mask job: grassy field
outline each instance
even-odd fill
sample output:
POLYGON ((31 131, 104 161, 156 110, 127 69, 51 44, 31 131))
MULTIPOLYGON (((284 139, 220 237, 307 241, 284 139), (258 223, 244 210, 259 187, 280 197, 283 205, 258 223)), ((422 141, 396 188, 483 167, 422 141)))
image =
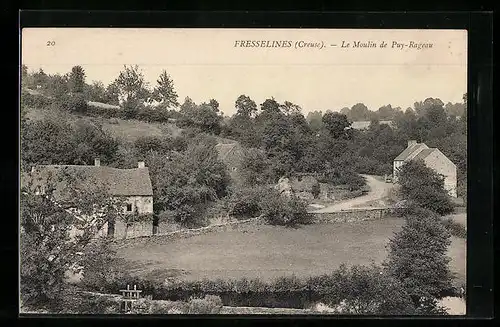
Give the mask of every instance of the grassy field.
POLYGON ((167 123, 152 123, 135 120, 128 120, 113 118, 92 117, 67 113, 55 112, 48 110, 36 110, 30 109, 27 114, 27 117, 31 120, 38 120, 50 115, 54 115, 60 119, 62 114, 66 120, 73 123, 80 119, 89 121, 101 124, 104 130, 109 131, 114 136, 124 140, 132 142, 142 136, 158 136, 167 135, 176 136, 180 134, 181 130, 173 124, 167 123))
MULTIPOLYGON (((346 265, 378 263, 383 261, 387 254, 385 247, 389 239, 403 224, 402 219, 388 218, 381 221, 370 221, 347 224, 317 224, 294 229, 269 226, 246 226, 237 230, 207 234, 158 244, 137 245, 118 249, 118 255, 128 261, 127 265, 132 273, 161 282, 168 277, 175 277, 186 280, 198 280, 204 278, 253 278, 257 277, 267 280, 281 276, 294 274, 300 277, 306 277, 330 272, 344 262, 346 265)), ((452 269, 462 280, 465 276, 465 240, 454 238, 450 251, 452 269)))

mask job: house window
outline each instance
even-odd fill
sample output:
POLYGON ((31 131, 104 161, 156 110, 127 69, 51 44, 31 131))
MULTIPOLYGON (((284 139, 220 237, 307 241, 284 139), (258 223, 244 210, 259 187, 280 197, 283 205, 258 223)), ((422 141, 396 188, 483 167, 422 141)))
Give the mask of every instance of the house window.
POLYGON ((126 206, 126 210, 127 212, 131 212, 132 210, 132 204, 127 204, 126 206))

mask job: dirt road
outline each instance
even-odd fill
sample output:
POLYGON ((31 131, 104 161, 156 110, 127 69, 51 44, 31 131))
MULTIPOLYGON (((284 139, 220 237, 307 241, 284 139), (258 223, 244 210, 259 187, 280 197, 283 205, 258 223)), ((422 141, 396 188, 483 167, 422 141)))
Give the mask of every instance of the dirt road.
POLYGON ((361 175, 366 178, 367 184, 371 190, 367 194, 351 199, 339 202, 321 209, 315 210, 311 212, 316 213, 325 213, 343 211, 341 210, 368 208, 382 208, 386 207, 386 206, 383 200, 388 194, 389 190, 393 187, 393 183, 387 183, 376 178, 376 177, 369 175, 361 175))

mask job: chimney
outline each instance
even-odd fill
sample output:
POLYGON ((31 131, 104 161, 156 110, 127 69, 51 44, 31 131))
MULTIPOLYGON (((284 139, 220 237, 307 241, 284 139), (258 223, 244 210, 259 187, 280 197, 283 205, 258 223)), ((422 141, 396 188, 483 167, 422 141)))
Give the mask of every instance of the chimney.
POLYGON ((408 147, 410 147, 417 144, 417 141, 415 140, 408 140, 408 147))
POLYGON ((100 166, 100 158, 95 158, 94 163, 95 166, 100 166))
POLYGON ((145 166, 145 162, 143 161, 138 161, 138 168, 144 168, 145 166))

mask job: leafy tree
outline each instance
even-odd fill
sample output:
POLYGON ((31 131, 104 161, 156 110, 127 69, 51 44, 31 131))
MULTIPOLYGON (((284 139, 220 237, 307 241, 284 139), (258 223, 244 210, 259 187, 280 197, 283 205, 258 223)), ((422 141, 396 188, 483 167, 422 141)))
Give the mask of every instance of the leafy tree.
POLYGON ((47 78, 47 83, 43 88, 44 93, 46 96, 53 97, 58 103, 59 107, 65 108, 65 101, 67 101, 68 97, 67 95, 70 90, 69 86, 69 82, 68 75, 54 74, 56 75, 47 75, 46 80, 47 78))
POLYGON ((346 129, 350 127, 351 123, 347 119, 345 115, 334 112, 330 112, 323 115, 322 121, 325 128, 335 138, 339 138, 347 135, 346 129))
POLYGON ((262 112, 269 113, 276 113, 280 112, 280 106, 278 102, 273 98, 269 98, 271 99, 267 99, 261 104, 261 108, 262 112))
POLYGON ((343 264, 331 274, 311 278, 309 282, 313 287, 312 288, 322 293, 324 288, 329 293, 324 296, 326 304, 335 308, 337 313, 344 314, 367 315, 413 315, 418 313, 410 297, 399 281, 385 272, 383 268, 375 265, 365 266, 355 265, 348 268, 343 264))
POLYGON ((230 180, 224 164, 218 160, 217 152, 214 147, 215 143, 208 139, 198 137, 193 139, 184 153, 172 153, 172 155, 164 155, 153 153, 146 155, 146 161, 150 170, 153 188, 155 212, 169 211, 174 220, 186 226, 199 226, 205 223, 204 213, 211 202, 226 195, 226 189, 230 180))
POLYGON ((453 212, 453 205, 447 193, 444 188, 444 177, 438 174, 431 168, 427 167, 421 160, 407 162, 400 168, 398 180, 401 187, 401 195, 407 200, 414 202, 423 207, 441 215, 444 215, 453 212))
POLYGON ((401 282, 417 307, 424 313, 433 314, 441 312, 436 300, 444 293, 452 289, 452 280, 453 276, 449 269, 449 263, 450 259, 447 255, 447 249, 451 242, 449 234, 437 216, 430 211, 417 209, 406 216, 406 223, 400 232, 396 233, 390 241, 388 246, 389 250, 388 260, 385 264, 389 274, 401 282))
POLYGON ((123 279, 126 274, 120 267, 121 262, 118 259, 116 255, 116 251, 113 247, 110 238, 101 238, 85 247, 80 263, 84 267, 83 276, 81 282, 83 287, 92 291, 103 292, 108 292, 107 286, 112 283, 123 279))
POLYGON ((136 106, 141 103, 148 99, 150 93, 148 89, 142 72, 137 65, 133 66, 126 66, 125 64, 123 72, 122 70, 119 75, 114 82, 119 93, 119 98, 126 104, 123 106, 136 106))
POLYGON ((39 71, 34 73, 33 76, 33 83, 36 88, 41 87, 42 89, 46 87, 48 79, 48 75, 46 74, 42 68, 40 68, 39 71))
POLYGON ((362 121, 371 120, 373 114, 369 110, 365 105, 361 103, 357 103, 351 108, 350 113, 350 118, 354 121, 362 121))
POLYGON ((74 150, 77 146, 72 136, 73 132, 70 126, 61 121, 49 118, 38 121, 28 121, 22 126, 21 135, 21 157, 26 164, 69 164, 73 163, 75 159, 74 150))
POLYGON ((415 102, 414 104, 414 108, 416 113, 419 117, 425 115, 428 108, 433 107, 442 107, 445 105, 444 104, 440 99, 436 98, 428 98, 423 101, 415 102))
POLYGON ((306 119, 307 120, 312 131, 313 131, 317 132, 321 130, 323 126, 322 118, 323 114, 321 111, 312 111, 307 114, 306 119))
POLYGON ((255 102, 249 97, 245 95, 240 95, 236 101, 235 102, 235 107, 237 110, 236 114, 240 116, 249 117, 253 117, 256 115, 257 111, 257 106, 255 102))
POLYGON ((63 108, 68 110, 72 112, 80 113, 84 113, 87 111, 88 107, 86 99, 84 94, 82 93, 73 93, 65 97, 66 103, 63 104, 63 108))
POLYGON ((79 178, 67 179, 67 186, 63 193, 75 196, 73 204, 77 211, 69 212, 55 202, 53 194, 54 187, 61 178, 66 178, 63 170, 60 175, 52 176, 47 182, 45 195, 35 195, 34 188, 28 179, 22 186, 20 195, 21 207, 20 257, 21 300, 24 304, 34 308, 55 307, 60 303, 65 288, 64 273, 80 264, 78 253, 82 251, 105 221, 119 215, 113 200, 108 196, 105 190, 95 183, 90 183, 80 186, 76 182, 79 178), (68 234, 71 228, 79 231, 72 237, 68 234))
POLYGON ((270 179, 270 164, 264 152, 254 148, 244 149, 244 150, 240 172, 244 185, 249 186, 253 186, 266 184, 270 179))
POLYGON ((119 99, 120 95, 120 91, 119 86, 115 81, 111 83, 106 87, 105 97, 105 101, 103 102, 114 105, 119 105, 120 103, 119 99))
POLYGON ((287 115, 296 114, 301 112, 301 108, 300 106, 289 101, 285 101, 284 103, 279 106, 282 112, 287 115))
POLYGON ((106 103, 108 102, 108 100, 106 92, 106 88, 102 82, 98 81, 93 81, 91 85, 86 85, 84 95, 85 93, 85 98, 91 101, 106 103))
POLYGON ((96 156, 102 159, 104 163, 111 163, 115 158, 116 153, 118 149, 119 143, 115 138, 106 131, 102 129, 102 126, 89 123, 84 120, 80 120, 75 123, 73 135, 74 143, 78 145, 74 148, 76 158, 74 163, 81 164, 91 164, 96 156))
POLYGON ((314 217, 307 211, 307 204, 298 198, 293 196, 289 198, 282 196, 275 190, 267 192, 269 193, 261 200, 261 214, 268 223, 272 225, 280 225, 292 227, 301 224, 308 224, 312 223, 314 217))
POLYGON ((69 90, 73 93, 83 93, 85 88, 86 83, 85 82, 85 73, 84 69, 80 66, 74 66, 71 71, 68 82, 69 86, 69 90))
POLYGON ((173 107, 179 107, 177 92, 175 90, 173 81, 169 74, 164 70, 163 70, 159 77, 157 81, 157 85, 153 92, 153 98, 160 103, 161 106, 167 109, 173 107))
POLYGON ((215 112, 219 112, 219 104, 217 100, 213 99, 212 98, 209 102, 209 106, 212 107, 215 112))

